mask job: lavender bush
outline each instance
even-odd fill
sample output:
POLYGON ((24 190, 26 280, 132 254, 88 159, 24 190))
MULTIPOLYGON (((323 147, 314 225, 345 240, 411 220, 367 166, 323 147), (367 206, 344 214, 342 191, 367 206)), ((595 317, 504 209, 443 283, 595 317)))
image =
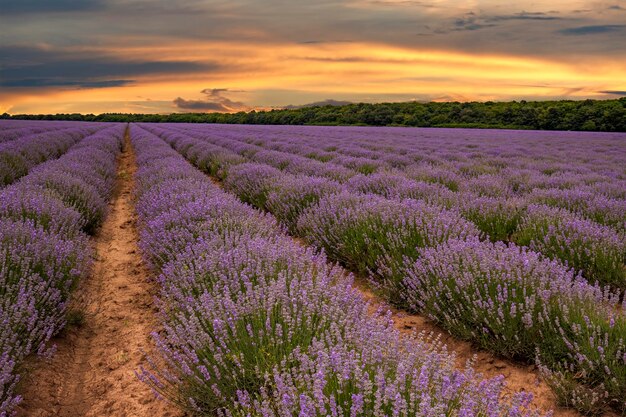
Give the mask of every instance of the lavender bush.
POLYGON ((326 195, 338 193, 343 189, 341 185, 335 181, 324 178, 300 176, 282 176, 281 180, 270 189, 265 204, 265 208, 274 215, 279 222, 287 227, 292 233, 296 233, 297 222, 300 215, 305 209, 318 203, 321 198, 326 195))
POLYGON ((502 199, 493 197, 481 196, 477 196, 471 193, 461 193, 458 197, 458 209, 465 218, 475 224, 478 229, 493 242, 500 241, 508 241, 516 230, 525 210, 526 203, 521 199, 515 198, 502 199))
POLYGON ((249 203, 261 209, 265 209, 266 201, 275 181, 284 175, 277 169, 266 165, 245 163, 231 168, 224 184, 225 189, 235 194, 244 202, 249 203))
POLYGON ((462 238, 479 235, 475 226, 463 219, 456 213, 414 200, 388 200, 378 196, 365 194, 356 195, 344 192, 323 197, 318 204, 304 211, 299 218, 297 228, 299 234, 316 246, 324 249, 330 256, 362 274, 374 273, 387 285, 394 287, 400 278, 402 264, 405 257, 415 259, 423 247, 436 245, 450 238, 462 238))
POLYGON ((141 240, 140 247, 153 267, 159 267, 165 264, 188 245, 202 239, 209 234, 227 235, 235 230, 244 229, 251 235, 265 236, 275 234, 279 227, 273 218, 261 215, 248 206, 242 205, 232 197, 226 195, 222 198, 209 198, 191 202, 168 211, 147 222, 141 233, 141 240))
POLYGON ((582 215, 601 224, 612 226, 617 229, 622 231, 626 230, 626 200, 613 199, 600 194, 596 194, 590 191, 580 190, 574 190, 546 189, 544 190, 536 190, 528 197, 532 202, 557 207, 564 208, 582 215))
POLYGON ((450 208, 456 205, 458 200, 458 195, 441 184, 412 180, 402 175, 386 173, 376 173, 369 175, 359 175, 351 178, 346 184, 347 188, 351 191, 367 194, 377 194, 392 199, 404 199, 409 198, 418 200, 422 200, 433 205, 438 205, 450 208))
POLYGON ((575 215, 567 210, 539 205, 530 205, 515 234, 514 239, 521 245, 525 245, 550 257, 561 260, 577 270, 582 270, 584 276, 590 281, 597 281, 603 285, 608 284, 618 288, 626 288, 626 235, 618 233, 609 227, 603 226, 575 215))
POLYGON ((35 226, 41 227, 46 231, 65 236, 74 236, 86 225, 85 219, 74 209, 64 204, 58 193, 24 184, 15 184, 0 191, 0 218, 30 222, 35 226))
MULTIPOLYGON (((12 126, 5 120, 0 123, 0 143, 8 142, 28 136, 44 133, 48 134, 54 132, 58 133, 64 130, 77 128, 76 123, 60 121, 62 122, 54 122, 48 121, 44 122, 38 121, 19 121, 15 120, 12 126)), ((94 123, 89 123, 89 125, 97 125, 94 123)))
POLYGON ((589 284, 561 263, 547 259, 538 253, 512 244, 452 240, 438 247, 423 250, 420 258, 407 268, 407 275, 404 281, 407 304, 414 310, 422 312, 460 338, 473 341, 480 346, 505 356, 528 361, 538 358, 556 386, 556 380, 570 382, 570 387, 561 386, 561 397, 568 398, 578 391, 585 390, 597 393, 596 410, 603 410, 602 401, 619 409, 625 407, 626 379, 626 353, 624 342, 626 323, 619 295, 589 284))

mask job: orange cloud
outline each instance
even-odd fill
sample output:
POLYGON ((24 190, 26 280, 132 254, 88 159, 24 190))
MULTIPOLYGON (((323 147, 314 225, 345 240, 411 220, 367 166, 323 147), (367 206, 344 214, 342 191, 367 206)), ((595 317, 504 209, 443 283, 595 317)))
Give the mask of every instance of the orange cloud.
POLYGON ((169 41, 155 47, 145 47, 116 45, 114 49, 98 51, 104 54, 114 54, 119 61, 130 60, 181 62, 194 62, 200 68, 206 63, 219 61, 219 67, 209 67, 210 71, 195 70, 191 72, 133 74, 133 82, 125 85, 97 88, 40 88, 35 91, 14 89, 0 99, 0 111, 50 113, 76 111, 96 113, 114 111, 144 112, 207 111, 214 110, 235 111, 252 107, 266 107, 299 104, 331 98, 340 100, 368 101, 433 100, 443 97, 455 97, 467 100, 498 100, 521 99, 607 97, 605 91, 622 91, 626 89, 626 57, 594 62, 570 62, 496 54, 472 54, 448 50, 408 48, 376 43, 284 43, 256 44, 240 42, 199 42, 169 41), (219 90, 214 94, 198 94, 205 89, 217 87, 230 88, 227 97, 219 90))

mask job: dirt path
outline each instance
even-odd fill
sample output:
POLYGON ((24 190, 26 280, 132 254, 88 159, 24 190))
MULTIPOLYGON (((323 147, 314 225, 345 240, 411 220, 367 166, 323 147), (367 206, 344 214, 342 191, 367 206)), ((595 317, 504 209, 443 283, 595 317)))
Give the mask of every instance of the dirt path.
POLYGON ((147 386, 139 381, 134 373, 144 358, 144 352, 150 353, 154 350, 149 333, 158 327, 153 299, 157 285, 149 281, 149 274, 142 262, 137 245, 138 235, 132 196, 136 166, 133 152, 127 136, 119 162, 116 188, 106 219, 94 241, 96 257, 91 276, 83 280, 73 301, 73 308, 84 313, 84 323, 81 327, 71 326, 55 341, 59 349, 51 361, 39 361, 24 381, 24 402, 18 415, 32 417, 101 417, 105 416, 124 417, 172 417, 182 415, 171 406, 157 399, 147 386))

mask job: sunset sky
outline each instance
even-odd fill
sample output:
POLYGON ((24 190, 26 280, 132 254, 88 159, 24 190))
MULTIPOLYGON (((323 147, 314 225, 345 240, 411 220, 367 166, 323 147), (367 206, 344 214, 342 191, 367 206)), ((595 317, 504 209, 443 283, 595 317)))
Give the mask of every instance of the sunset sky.
POLYGON ((234 111, 300 105, 328 100, 358 102, 541 99, 619 98, 626 95, 626 0, 600 1, 528 1, 506 2, 494 0, 455 1, 447 0, 283 0, 177 1, 155 0, 0 0, 0 113, 111 112, 162 113, 193 111, 234 111))

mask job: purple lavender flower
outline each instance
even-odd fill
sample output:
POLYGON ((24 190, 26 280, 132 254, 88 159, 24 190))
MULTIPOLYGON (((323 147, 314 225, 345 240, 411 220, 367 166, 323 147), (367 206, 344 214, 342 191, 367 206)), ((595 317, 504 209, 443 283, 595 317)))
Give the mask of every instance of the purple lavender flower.
POLYGON ((617 288, 626 288, 626 270, 623 266, 626 262, 626 235, 617 232, 611 228, 580 217, 567 210, 539 205, 530 205, 519 225, 514 237, 515 241, 522 245, 526 245, 552 258, 559 259, 577 270, 582 270, 584 276, 590 281, 597 281, 603 285, 609 284, 617 288))

